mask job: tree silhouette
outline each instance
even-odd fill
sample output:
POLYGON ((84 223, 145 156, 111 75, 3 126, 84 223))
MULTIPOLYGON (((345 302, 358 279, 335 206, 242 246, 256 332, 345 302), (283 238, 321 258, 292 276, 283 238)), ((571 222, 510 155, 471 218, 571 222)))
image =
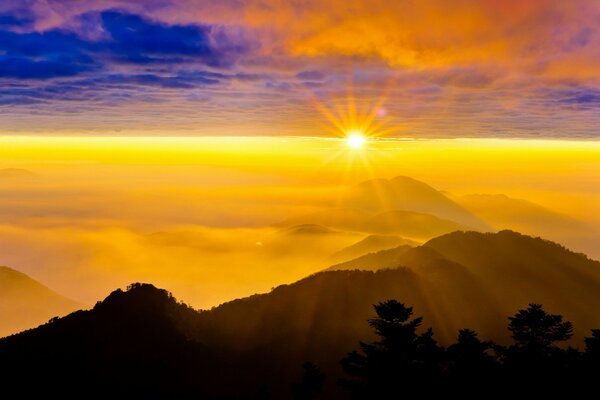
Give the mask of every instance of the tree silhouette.
POLYGON ((310 362, 303 363, 304 372, 300 382, 292 385, 292 397, 296 400, 309 400, 316 399, 322 391, 325 379, 325 374, 323 374, 318 366, 310 362))
MULTIPOLYGON (((422 317, 411 318, 414 310, 395 300, 387 300, 374 306, 377 317, 368 321, 380 339, 372 344, 360 343, 361 353, 354 351, 350 353, 341 361, 343 369, 352 378, 339 381, 342 385, 350 390, 353 398, 371 398, 394 395, 406 394, 412 385, 418 386, 427 380, 429 389, 434 389, 441 372, 441 362, 443 351, 433 338, 433 333, 431 329, 420 334, 416 332, 422 323, 422 317), (404 383, 410 382, 408 389, 404 383)), ((420 386, 419 391, 427 391, 420 386)))
POLYGON ((495 357, 493 350, 498 346, 489 341, 481 341, 475 331, 468 329, 461 329, 458 333, 457 341, 448 347, 446 353, 446 373, 445 380, 449 390, 455 390, 465 396, 470 396, 479 397, 480 393, 478 390, 482 387, 490 387, 493 383, 499 372, 499 364, 495 357))
POLYGON ((540 304, 530 304, 527 309, 518 311, 513 317, 509 317, 510 322, 508 327, 517 346, 521 347, 532 348, 539 350, 546 350, 555 348, 555 342, 565 341, 571 338, 573 334, 573 328, 571 322, 567 321, 563 322, 563 317, 560 315, 555 315, 546 313, 540 304))
MULTIPOLYGON (((109 397, 115 393, 129 397, 202 398, 277 398, 318 399, 322 390, 329 399, 348 398, 342 389, 325 385, 325 374, 314 364, 304 363, 302 377, 293 385, 295 376, 277 371, 290 365, 286 358, 296 350, 287 344, 278 355, 273 350, 278 344, 269 343, 268 351, 242 351, 225 346, 213 349, 194 339, 195 322, 202 314, 178 302, 167 292, 146 284, 134 284, 126 291, 116 290, 91 310, 77 312, 15 336, 0 339, 0 380, 6 389, 23 393, 25 397, 42 397, 59 392, 65 397, 76 397, 93 387, 95 395, 109 397), (66 375, 70 384, 55 386, 66 375)), ((339 382, 356 399, 449 396, 459 396, 464 399, 485 397, 530 398, 583 398, 583 393, 594 393, 600 366, 600 329, 594 329, 585 340, 585 352, 565 346, 564 342, 573 336, 573 326, 561 316, 548 313, 539 304, 531 304, 510 317, 508 328, 515 342, 506 348, 480 339, 474 330, 460 329, 456 341, 445 350, 435 342, 432 329, 422 330, 422 317, 413 317, 413 309, 395 300, 388 300, 374 305, 376 316, 368 321, 377 339, 371 343, 360 342, 360 349, 350 353, 340 361, 347 377, 339 382)), ((340 357, 340 353, 321 354, 322 365, 329 366, 340 357)), ((327 374, 336 375, 335 369, 326 369, 327 374)))
POLYGON ((264 386, 260 386, 254 397, 255 400, 269 400, 273 397, 272 396, 266 385, 262 385, 264 386))
POLYGON ((563 320, 561 315, 547 313, 540 304, 530 304, 527 309, 519 310, 514 316, 510 317, 508 327, 514 341, 513 345, 504 350, 503 355, 504 362, 503 367, 507 380, 506 387, 521 391, 521 394, 549 395, 566 389, 567 383, 573 380, 573 364, 577 362, 579 354, 576 350, 570 348, 566 349, 559 348, 558 344, 571 338, 573 334, 573 328, 571 322, 563 320), (542 381, 549 381, 548 385, 541 385, 542 381))
POLYGON ((480 375, 488 372, 493 369, 497 368, 498 364, 490 352, 495 346, 491 341, 481 341, 475 331, 468 329, 461 329, 459 331, 456 343, 448 347, 446 354, 448 362, 448 369, 451 374, 456 375, 480 375))
POLYGON ((585 354, 589 357, 593 358, 598 361, 600 361, 600 329, 593 329, 591 337, 587 337, 584 339, 585 345, 585 354))
POLYGON ((593 329, 591 332, 591 336, 584 339, 585 345, 585 351, 583 355, 583 361, 582 365, 581 370, 582 375, 586 375, 594 382, 597 376, 600 371, 600 329, 593 329))

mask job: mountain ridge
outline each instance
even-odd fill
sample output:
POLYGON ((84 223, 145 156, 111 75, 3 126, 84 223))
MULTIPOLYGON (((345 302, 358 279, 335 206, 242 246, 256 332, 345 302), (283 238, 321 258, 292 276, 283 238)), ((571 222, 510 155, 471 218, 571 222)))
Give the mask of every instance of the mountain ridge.
POLYGON ((53 317, 67 314, 81 307, 80 303, 63 296, 21 272, 6 266, 0 266, 0 316, 0 336, 12 333, 41 324, 53 317))
POLYGON ((102 368, 118 364, 117 372, 124 373, 137 357, 153 368, 152 348, 161 345, 155 354, 166 359, 155 370, 165 374, 166 381, 177 385, 177 377, 165 365, 175 362, 173 354, 185 353, 174 371, 185 376, 189 367, 202 376, 201 389, 210 398, 234 398, 253 396, 236 392, 239 387, 256 394, 264 384, 276 394, 290 390, 288 384, 298 377, 300 365, 309 359, 331 374, 332 386, 341 373, 339 359, 357 346, 358 341, 374 340, 373 333, 365 321, 373 315, 372 304, 393 298, 414 307, 415 314, 424 317, 424 326, 433 328, 436 339, 443 345, 450 343, 461 328, 472 328, 484 338, 502 344, 508 342, 510 335, 506 328, 506 317, 532 302, 541 303, 574 323, 577 334, 574 340, 579 344, 590 329, 600 326, 600 316, 595 312, 600 306, 600 263, 552 242, 507 231, 497 233, 454 232, 432 240, 419 247, 407 247, 402 265, 370 270, 351 269, 322 271, 290 284, 281 285, 268 292, 230 301, 208 310, 196 311, 179 303, 165 291, 141 284, 133 285, 133 293, 117 290, 90 311, 80 311, 20 334, 0 340, 0 358, 22 366, 24 372, 50 365, 56 358, 68 354, 81 362, 99 363, 102 368), (144 287, 148 295, 156 300, 144 301, 144 287), (128 349, 116 353, 109 351, 116 348, 128 349), (223 375, 223 370, 238 372, 223 375), (166 325, 153 329, 155 323, 166 325), (136 293, 142 298, 134 302, 136 293))
POLYGON ((397 176, 390 179, 376 179, 364 181, 353 187, 348 194, 345 201, 359 208, 370 209, 376 208, 380 211, 401 210, 430 214, 442 219, 450 220, 470 228, 480 230, 489 230, 490 226, 482 220, 441 192, 426 183, 407 176, 397 176))

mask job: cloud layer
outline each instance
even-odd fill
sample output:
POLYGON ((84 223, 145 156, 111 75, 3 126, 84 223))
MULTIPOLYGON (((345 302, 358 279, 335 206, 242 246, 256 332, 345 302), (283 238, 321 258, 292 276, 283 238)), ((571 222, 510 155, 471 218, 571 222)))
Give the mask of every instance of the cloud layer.
POLYGON ((189 0, 157 0, 141 2, 122 0, 33 0, 14 2, 0 1, 0 113, 3 132, 36 133, 162 134, 269 135, 327 135, 313 103, 316 98, 334 108, 352 92, 360 106, 384 97, 386 113, 393 118, 398 136, 535 136, 594 137, 598 136, 600 77, 600 6, 594 1, 559 2, 548 0, 521 1, 461 0, 450 3, 440 0, 418 1, 301 0, 285 2, 270 0, 221 1, 189 0))

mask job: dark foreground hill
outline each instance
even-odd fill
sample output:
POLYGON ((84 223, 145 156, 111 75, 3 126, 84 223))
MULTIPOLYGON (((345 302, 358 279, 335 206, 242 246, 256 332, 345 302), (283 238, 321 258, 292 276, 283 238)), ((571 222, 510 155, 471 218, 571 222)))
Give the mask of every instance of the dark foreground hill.
POLYGON ((51 393, 73 397, 78 394, 83 397, 123 396, 127 395, 176 397, 185 393, 199 392, 198 380, 189 375, 201 371, 203 357, 206 353, 201 345, 187 337, 191 331, 187 323, 198 316, 196 311, 178 302, 167 292, 150 285, 135 284, 126 292, 116 290, 91 310, 75 312, 65 317, 55 319, 39 327, 0 340, 1 367, 0 380, 5 389, 15 388, 23 397, 51 393), (199 368, 191 368, 200 361, 199 368))
POLYGON ((116 291, 90 311, 80 311, 37 328, 0 341, 1 376, 5 385, 18 385, 23 391, 40 389, 64 393, 80 390, 111 393, 177 397, 192 393, 195 398, 251 398, 267 390, 277 398, 289 394, 289 383, 300 380, 301 366, 305 361, 313 361, 327 373, 324 398, 333 398, 343 393, 334 382, 343 375, 339 360, 361 341, 371 342, 376 338, 365 321, 373 316, 373 304, 392 298, 414 307, 414 314, 424 316, 423 327, 433 327, 434 336, 443 346, 452 343, 461 327, 477 330, 483 339, 493 339, 502 344, 510 342, 506 317, 531 302, 539 302, 573 322, 578 337, 572 343, 580 346, 591 328, 600 326, 600 264, 553 243, 508 232, 496 234, 458 233, 446 235, 417 248, 402 248, 413 258, 397 257, 398 268, 371 271, 349 270, 328 271, 311 276, 293 284, 281 286, 268 293, 230 302, 208 311, 197 312, 179 303, 166 292, 149 285, 134 285, 126 292, 116 291), (403 261, 413 265, 401 267, 403 261))

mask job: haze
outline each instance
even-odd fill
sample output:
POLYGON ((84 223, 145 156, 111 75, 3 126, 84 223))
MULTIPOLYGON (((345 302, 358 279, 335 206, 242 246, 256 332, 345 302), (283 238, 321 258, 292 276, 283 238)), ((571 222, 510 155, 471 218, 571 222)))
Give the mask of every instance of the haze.
MULTIPOLYGON (((3 169, 0 175, 0 249, 2 262, 43 282, 60 293, 88 305, 114 288, 136 281, 148 281, 170 290, 197 308, 207 308, 233 298, 263 292, 279 284, 294 281, 334 264, 332 255, 374 233, 392 233, 421 243, 433 237, 437 231, 389 231, 324 222, 315 217, 302 217, 333 209, 356 207, 357 203, 346 194, 364 180, 405 176, 425 182, 488 223, 489 230, 509 228, 558 241, 599 259, 597 235, 600 218, 596 205, 600 197, 600 148, 595 142, 516 140, 375 140, 359 151, 348 147, 343 140, 310 138, 33 138, 4 137, 0 153, 3 169), (507 211, 506 206, 494 207, 490 200, 467 194, 500 194, 537 203, 541 208, 507 211), (304 224, 322 225, 326 232, 296 229, 304 224), (563 218, 573 223, 567 226, 561 219, 553 225, 552 218, 563 218)), ((367 198, 361 208, 383 211, 396 209, 384 193, 367 198)))

